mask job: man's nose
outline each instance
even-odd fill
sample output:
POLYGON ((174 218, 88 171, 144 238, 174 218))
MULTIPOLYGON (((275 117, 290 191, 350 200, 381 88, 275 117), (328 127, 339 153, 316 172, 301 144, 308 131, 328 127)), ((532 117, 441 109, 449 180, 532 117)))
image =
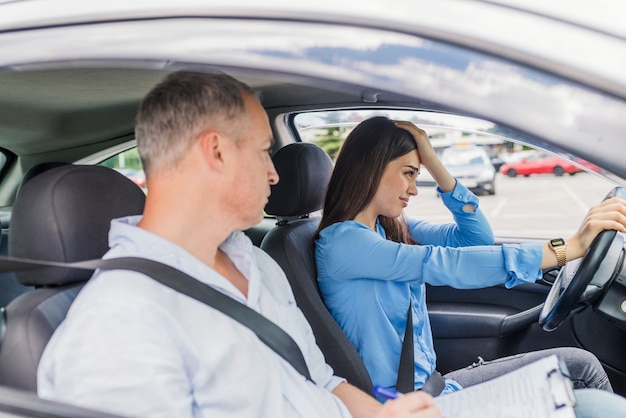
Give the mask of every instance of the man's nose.
POLYGON ((278 183, 279 181, 279 176, 272 161, 270 160, 269 164, 270 166, 268 172, 268 178, 270 185, 274 185, 278 183))

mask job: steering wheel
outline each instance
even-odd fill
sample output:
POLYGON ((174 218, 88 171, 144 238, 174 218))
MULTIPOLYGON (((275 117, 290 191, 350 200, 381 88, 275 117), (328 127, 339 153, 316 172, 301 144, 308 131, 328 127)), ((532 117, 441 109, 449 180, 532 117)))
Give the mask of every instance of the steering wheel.
MULTIPOLYGON (((539 323, 545 331, 552 331, 558 328, 569 315, 580 311, 596 302, 605 292, 618 274, 620 273, 624 258, 624 236, 613 230, 604 230, 594 239, 587 253, 583 258, 569 262, 561 269, 546 299, 539 318, 539 323)), ((626 200, 626 188, 616 187, 603 199, 606 200, 615 196, 626 200)))

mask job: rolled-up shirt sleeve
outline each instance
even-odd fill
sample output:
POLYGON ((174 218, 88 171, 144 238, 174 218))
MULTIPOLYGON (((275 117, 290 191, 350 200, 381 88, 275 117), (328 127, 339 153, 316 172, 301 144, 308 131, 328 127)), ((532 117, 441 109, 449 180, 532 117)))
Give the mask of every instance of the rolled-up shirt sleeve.
POLYGON ((440 224, 412 218, 407 218, 411 235, 418 243, 430 245, 460 247, 462 246, 493 245, 495 241, 491 226, 479 206, 479 198, 458 181, 455 187, 451 192, 442 193, 438 188, 443 203, 453 216, 455 223, 440 224), (467 204, 471 204, 475 210, 468 212, 462 210, 467 204))

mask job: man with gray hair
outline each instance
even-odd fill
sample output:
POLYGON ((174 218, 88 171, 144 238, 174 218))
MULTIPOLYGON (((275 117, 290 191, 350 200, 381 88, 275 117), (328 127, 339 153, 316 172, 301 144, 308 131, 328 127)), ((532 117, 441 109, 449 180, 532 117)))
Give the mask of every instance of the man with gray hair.
POLYGON ((264 344, 251 330, 221 313, 136 272, 117 270, 97 272, 77 297, 66 318, 46 348, 38 370, 38 393, 43 397, 129 416, 146 417, 386 417, 440 417, 429 395, 421 393, 408 394, 383 405, 335 375, 326 362, 279 266, 241 232, 261 221, 271 186, 280 181, 269 156, 274 142, 266 112, 246 85, 226 75, 185 72, 173 73, 151 91, 144 100, 137 115, 136 136, 149 190, 143 215, 113 220, 110 232, 110 249, 105 258, 133 256, 156 260, 172 266, 262 314, 286 331, 301 349, 313 381, 307 380, 281 357, 264 344))

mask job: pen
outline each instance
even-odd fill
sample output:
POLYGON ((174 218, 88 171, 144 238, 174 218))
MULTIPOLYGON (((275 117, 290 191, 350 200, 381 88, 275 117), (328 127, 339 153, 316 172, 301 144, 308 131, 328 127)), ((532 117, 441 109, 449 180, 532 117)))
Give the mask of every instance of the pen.
POLYGON ((400 393, 393 389, 391 389, 378 385, 376 385, 373 390, 374 395, 379 396, 386 399, 396 399, 400 394, 400 393))

